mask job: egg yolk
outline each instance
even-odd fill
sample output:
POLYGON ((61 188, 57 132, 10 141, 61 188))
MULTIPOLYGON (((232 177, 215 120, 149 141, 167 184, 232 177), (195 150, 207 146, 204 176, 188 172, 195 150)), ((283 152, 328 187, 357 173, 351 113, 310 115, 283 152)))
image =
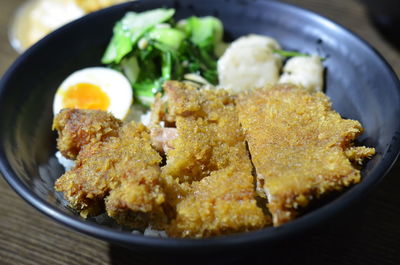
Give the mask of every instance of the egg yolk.
POLYGON ((79 83, 68 88, 63 97, 63 107, 66 108, 91 109, 98 110, 107 110, 110 104, 110 100, 107 94, 102 91, 100 87, 89 83, 79 83))

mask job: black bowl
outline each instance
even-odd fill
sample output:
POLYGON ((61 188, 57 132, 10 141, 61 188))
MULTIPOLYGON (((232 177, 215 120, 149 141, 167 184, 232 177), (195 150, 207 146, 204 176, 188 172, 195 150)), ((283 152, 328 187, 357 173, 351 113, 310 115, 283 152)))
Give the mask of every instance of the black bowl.
POLYGON ((344 28, 314 13, 282 3, 269 1, 161 0, 146 0, 124 4, 94 13, 67 25, 48 36, 23 54, 11 67, 2 79, 0 87, 0 168, 9 184, 27 201, 39 210, 57 221, 84 233, 109 241, 140 250, 169 253, 206 253, 237 249, 246 247, 274 245, 278 241, 283 241, 298 233, 314 227, 336 215, 361 198, 379 182, 395 162, 400 146, 400 92, 398 79, 384 59, 372 48, 362 40, 344 28), (255 232, 199 240, 177 239, 162 239, 135 235, 104 225, 98 225, 92 220, 84 220, 67 208, 53 188, 54 180, 61 175, 63 170, 54 157, 55 149, 55 134, 51 132, 52 112, 51 106, 55 91, 63 79, 74 71, 85 67, 99 65, 102 54, 111 36, 113 24, 129 10, 142 11, 164 6, 177 8, 177 19, 193 15, 213 15, 219 17, 224 23, 227 38, 235 38, 248 33, 264 34, 276 38, 285 49, 319 54, 326 59, 326 92, 333 102, 333 106, 342 116, 359 120, 365 128, 365 134, 359 139, 362 144, 375 147, 378 153, 364 166, 362 182, 335 199, 315 210, 291 222, 276 228, 271 227, 255 232))

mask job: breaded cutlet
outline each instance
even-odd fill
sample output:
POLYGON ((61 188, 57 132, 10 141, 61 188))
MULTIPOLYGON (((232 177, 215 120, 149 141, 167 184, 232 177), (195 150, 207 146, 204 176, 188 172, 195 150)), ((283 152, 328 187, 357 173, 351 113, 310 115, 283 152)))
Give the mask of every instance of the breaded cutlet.
POLYGON ((271 224, 271 220, 270 216, 264 215, 261 209, 256 205, 253 178, 249 171, 239 170, 232 165, 223 169, 211 172, 211 174, 199 181, 195 181, 189 186, 185 196, 176 206, 176 217, 167 228, 168 235, 172 237, 183 237, 200 238, 256 230, 271 224))
POLYGON ((53 121, 53 130, 57 130, 58 134, 57 143, 57 147, 64 157, 71 159, 75 159, 83 146, 92 143, 105 141, 108 138, 117 136, 119 129, 122 125, 122 121, 116 118, 111 114, 104 111, 75 109, 63 109, 60 113, 56 115, 53 121))
POLYGON ((152 148, 149 131, 144 125, 133 122, 130 122, 121 128, 119 137, 114 139, 107 144, 107 148, 103 151, 103 156, 111 152, 106 159, 102 158, 101 160, 111 164, 110 170, 108 176, 118 181, 117 186, 113 180, 109 195, 105 200, 107 214, 117 220, 119 223, 129 227, 137 228, 139 223, 144 221, 143 228, 149 224, 154 228, 162 229, 167 221, 162 206, 165 200, 165 195, 162 186, 162 182, 160 178, 160 164, 162 159, 158 153, 152 148))
MULTIPOLYGON (((82 147, 77 157, 75 166, 56 181, 55 187, 57 191, 61 191, 71 207, 79 211, 83 217, 100 214, 105 208, 109 216, 114 217, 120 224, 136 228, 144 228, 150 223, 155 226, 165 222, 162 207, 165 198, 160 182, 160 168, 161 156, 151 147, 149 132, 145 126, 132 122, 120 128, 117 135, 109 137, 101 141, 90 142, 82 147)), ((79 130, 84 131, 88 129, 81 123, 79 130)))
POLYGON ((241 94, 237 100, 237 108, 240 121, 245 132, 252 160, 257 172, 257 191, 268 198, 268 207, 273 217, 273 222, 276 227, 293 219, 314 200, 334 191, 340 191, 347 187, 359 182, 361 178, 359 167, 363 159, 372 156, 376 151, 372 148, 354 146, 354 139, 364 131, 361 125, 358 121, 343 118, 331 108, 331 104, 327 96, 322 93, 311 93, 301 88, 290 85, 278 85, 274 87, 254 90, 250 92, 241 94))
POLYGON ((227 92, 222 90, 198 90, 188 85, 178 82, 171 81, 164 84, 164 89, 168 97, 168 114, 174 118, 178 137, 170 142, 172 148, 167 153, 167 163, 163 170, 163 175, 169 175, 180 180, 180 182, 190 182, 200 180, 214 171, 234 165, 238 168, 244 168, 244 170, 251 170, 251 165, 245 145, 244 140, 244 136, 240 128, 234 104, 233 98, 229 96, 227 92))
POLYGON ((175 216, 167 230, 169 235, 175 237, 203 237, 259 229, 268 224, 270 220, 256 204, 254 185, 254 179, 251 173, 252 167, 244 140, 244 136, 240 127, 233 99, 224 90, 198 90, 188 85, 177 82, 167 82, 164 86, 168 99, 168 114, 175 119, 177 138, 171 141, 172 148, 167 151, 167 158, 166 165, 162 169, 162 175, 164 180, 167 200, 176 211, 175 216))

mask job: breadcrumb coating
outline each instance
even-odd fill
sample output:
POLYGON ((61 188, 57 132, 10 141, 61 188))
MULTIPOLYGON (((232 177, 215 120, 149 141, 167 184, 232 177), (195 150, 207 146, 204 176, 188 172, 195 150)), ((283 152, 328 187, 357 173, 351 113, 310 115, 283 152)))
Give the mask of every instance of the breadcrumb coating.
POLYGON ((54 119, 52 129, 58 131, 57 146, 58 150, 63 154, 63 156, 69 159, 76 159, 76 158, 82 147, 90 143, 100 142, 104 141, 108 138, 117 136, 119 128, 122 126, 122 122, 111 114, 103 111, 91 110, 69 109, 63 109, 54 119))
POLYGON ((151 222, 160 223, 164 222, 165 217, 161 206, 164 201, 164 194, 160 182, 160 168, 161 156, 150 146, 150 136, 146 126, 132 122, 123 126, 118 132, 118 137, 110 137, 103 141, 89 143, 83 147, 77 157, 76 164, 74 168, 67 172, 57 180, 55 186, 57 191, 63 192, 65 197, 72 207, 78 210, 83 216, 99 214, 105 208, 109 216, 114 217, 120 224, 136 228, 144 228, 151 222))
POLYGON ((268 207, 273 217, 274 226, 280 225, 293 219, 298 215, 300 210, 308 206, 311 201, 333 191, 340 191, 349 186, 359 182, 361 177, 360 171, 352 161, 360 164, 363 159, 372 156, 375 152, 374 148, 360 147, 353 147, 353 140, 364 131, 359 121, 344 119, 336 112, 332 110, 330 100, 322 93, 312 93, 292 85, 278 85, 274 87, 254 90, 240 95, 237 101, 237 105, 240 121, 243 126, 254 166, 257 172, 257 189, 261 194, 265 193, 269 199, 268 207))
POLYGON ((177 82, 167 82, 164 88, 168 96, 168 111, 170 115, 174 117, 177 130, 178 137, 170 142, 173 148, 167 153, 167 163, 163 170, 163 175, 170 175, 175 178, 179 178, 180 182, 190 182, 200 180, 212 172, 232 165, 245 170, 251 170, 251 165, 245 145, 244 140, 244 136, 240 127, 235 109, 233 98, 228 95, 226 91, 220 90, 197 90, 190 86, 177 82))
POLYGON ((196 181, 191 184, 184 198, 177 204, 176 209, 177 215, 168 228, 168 235, 174 237, 186 237, 199 238, 249 231, 259 229, 271 223, 270 217, 263 214, 261 209, 256 205, 253 178, 249 172, 244 172, 234 167, 228 167, 220 170, 215 171, 200 181, 196 181))
POLYGON ((180 82, 167 82, 164 88, 168 96, 168 111, 170 115, 175 117, 178 136, 172 143, 173 148, 167 152, 167 164, 162 170, 162 175, 168 184, 166 188, 167 197, 173 208, 176 207, 176 217, 167 230, 169 235, 175 237, 204 237, 263 228, 270 220, 256 204, 251 164, 235 109, 233 98, 228 95, 226 91, 218 90, 197 90, 180 82))
POLYGON ((359 169, 364 159, 372 156, 376 151, 372 148, 354 145, 354 141, 364 130, 358 121, 344 119, 332 109, 328 97, 319 92, 314 93, 294 85, 284 84, 266 88, 250 90, 241 94, 236 98, 221 90, 197 89, 187 84, 174 81, 165 82, 166 101, 159 95, 153 108, 151 127, 147 129, 144 125, 133 122, 124 125, 110 114, 102 111, 64 109, 54 118, 53 128, 59 132, 58 147, 68 158, 76 158, 76 165, 56 181, 55 188, 63 193, 70 205, 84 217, 105 212, 123 226, 143 230, 148 227, 164 230, 172 237, 200 238, 256 230, 272 224, 278 226, 299 216, 314 200, 336 191, 340 191, 360 181, 361 177, 359 169), (266 197, 268 201, 266 207, 255 200, 257 196, 266 197), (160 170, 162 158, 158 152, 166 155, 165 164, 160 170))

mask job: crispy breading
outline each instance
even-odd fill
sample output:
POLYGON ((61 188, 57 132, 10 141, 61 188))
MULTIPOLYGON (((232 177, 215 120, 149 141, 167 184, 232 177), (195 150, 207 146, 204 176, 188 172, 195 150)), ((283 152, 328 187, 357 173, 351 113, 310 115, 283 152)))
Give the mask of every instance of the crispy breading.
POLYGON ((180 82, 167 82, 164 87, 168 97, 168 113, 175 118, 178 137, 172 141, 172 148, 167 153, 167 164, 161 171, 166 184, 167 201, 176 209, 176 218, 167 230, 170 236, 179 237, 200 237, 224 234, 262 228, 267 224, 269 219, 256 204, 251 164, 235 109, 233 98, 228 95, 226 91, 218 90, 197 90, 180 82))
POLYGON ((114 137, 118 135, 119 128, 122 126, 122 122, 118 119, 117 119, 109 113, 103 111, 74 109, 64 109, 54 118, 53 125, 53 129, 58 131, 57 147, 64 157, 71 159, 75 159, 83 146, 90 143, 101 142, 110 137, 114 137))
POLYGON ((308 206, 311 201, 333 191, 339 191, 360 181, 360 172, 352 161, 360 162, 364 158, 372 156, 375 152, 374 148, 358 147, 353 147, 353 141, 364 130, 358 121, 341 118, 339 114, 332 110, 330 100, 322 93, 310 93, 303 89, 290 85, 279 85, 274 87, 254 90, 240 95, 237 101, 237 105, 240 121, 243 126, 254 166, 257 172, 257 188, 260 193, 265 192, 269 200, 268 207, 273 217, 273 222, 275 226, 279 225, 291 220, 297 216, 300 210, 308 206))
POLYGON ((162 99, 162 97, 161 93, 157 93, 154 99, 154 102, 151 107, 151 112, 149 126, 151 127, 155 126, 159 126, 160 122, 165 119, 165 114, 166 108, 165 103, 162 99))
POLYGON ((55 117, 53 127, 60 132, 59 147, 71 157, 76 157, 76 166, 58 179, 55 186, 57 191, 62 191, 68 202, 84 216, 100 214, 104 210, 120 224, 137 229, 143 229, 150 225, 154 228, 166 230, 169 236, 199 238, 260 229, 269 224, 279 225, 291 220, 300 214, 315 199, 335 191, 339 191, 361 180, 359 168, 364 159, 373 155, 376 150, 363 146, 354 146, 354 139, 364 131, 359 121, 341 119, 339 114, 332 110, 329 99, 323 93, 312 93, 292 85, 280 85, 263 89, 257 89, 241 94, 236 100, 224 90, 197 89, 183 83, 170 81, 164 85, 168 102, 162 101, 160 96, 157 97, 150 130, 143 125, 132 122, 122 126, 122 122, 102 111, 65 110, 55 117), (268 198, 268 207, 274 220, 256 203, 255 181, 259 195, 268 198), (162 158, 153 147, 166 154, 166 165, 160 170, 162 158), (253 168, 245 142, 247 139, 257 178, 252 177, 253 168), (161 121, 165 121, 166 128, 159 125, 161 121))
POLYGON ((168 111, 171 116, 175 117, 178 138, 170 142, 173 148, 167 154, 167 163, 163 170, 163 175, 170 175, 175 178, 179 178, 181 182, 191 182, 196 180, 200 180, 214 171, 233 165, 239 168, 243 167, 246 170, 251 170, 251 164, 245 147, 244 138, 239 125, 233 99, 224 90, 197 90, 187 85, 177 82, 167 82, 164 88, 168 96, 168 111))
POLYGON ((57 191, 62 191, 72 207, 78 210, 84 216, 97 214, 104 209, 104 200, 107 213, 121 224, 136 228, 143 228, 151 222, 160 223, 164 217, 162 206, 164 199, 164 194, 160 182, 160 168, 161 156, 150 146, 150 137, 147 128, 142 125, 132 122, 125 125, 120 129, 118 137, 110 137, 106 141, 90 143, 83 147, 77 158, 75 167, 66 173, 58 179, 55 186, 57 191))
POLYGON ((263 214, 260 208, 256 205, 254 188, 252 175, 247 172, 239 170, 232 166, 217 171, 213 171, 210 176, 205 177, 200 181, 196 181, 191 184, 189 190, 183 200, 178 203, 176 207, 177 216, 168 228, 168 235, 174 237, 190 237, 199 238, 248 231, 262 228, 266 225, 271 223, 270 217, 263 214))

